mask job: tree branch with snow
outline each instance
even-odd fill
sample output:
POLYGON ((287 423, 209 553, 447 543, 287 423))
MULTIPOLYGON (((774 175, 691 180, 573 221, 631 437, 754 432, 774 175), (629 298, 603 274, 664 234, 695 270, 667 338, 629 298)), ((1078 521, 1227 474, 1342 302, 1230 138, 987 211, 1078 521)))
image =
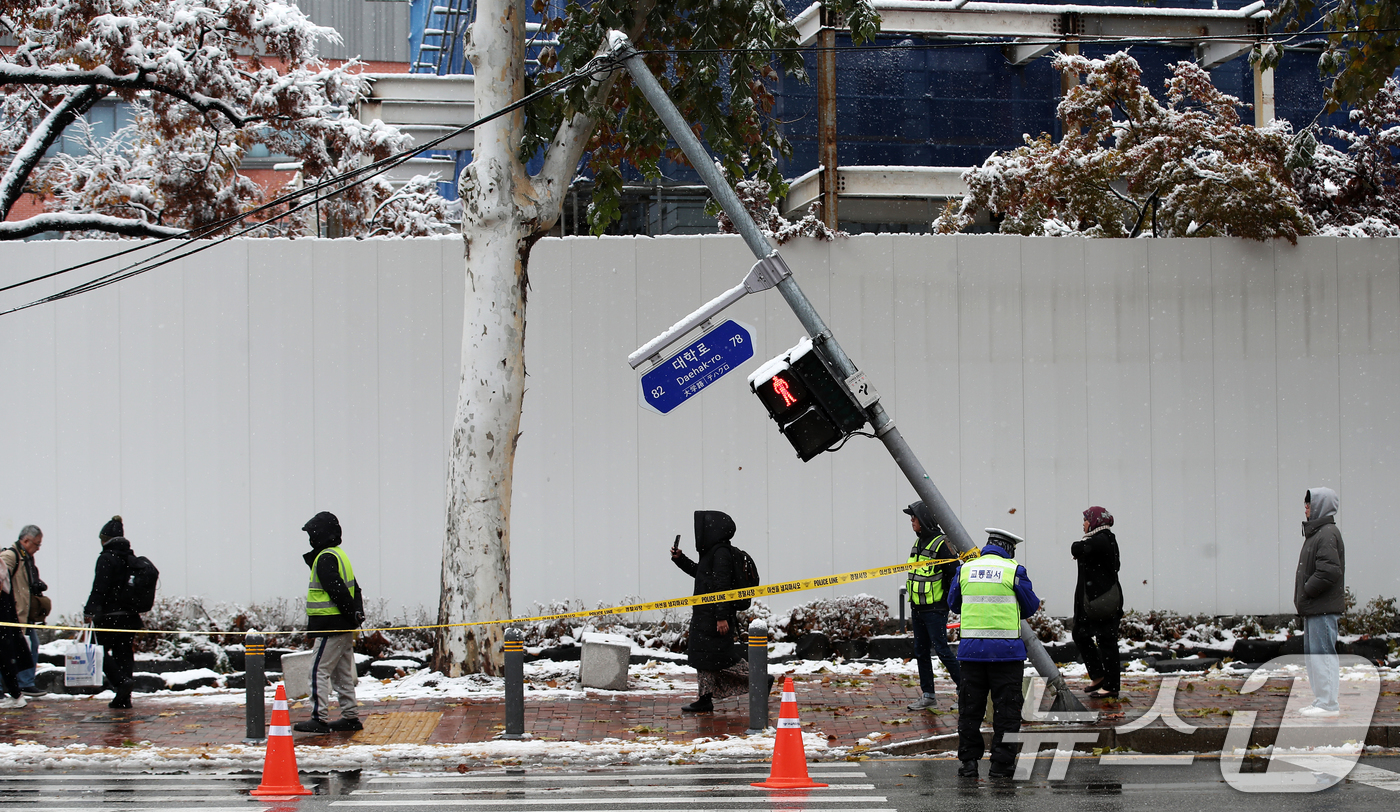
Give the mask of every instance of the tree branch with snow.
POLYGON ((1001 232, 1028 235, 1074 233, 1098 237, 1135 237, 1146 233, 1149 219, 1153 236, 1236 236, 1260 240, 1282 238, 1294 243, 1300 235, 1314 233, 1315 225, 1290 181, 1286 165, 1292 131, 1286 121, 1255 128, 1240 121, 1241 100, 1215 89, 1207 72, 1190 61, 1175 64, 1165 86, 1166 102, 1159 101, 1142 85, 1140 65, 1123 51, 1100 60, 1060 54, 1054 58, 1055 69, 1083 77, 1057 106, 1065 134, 1058 143, 1045 133, 1006 153, 997 153, 963 175, 970 191, 960 200, 951 201, 933 227, 944 234, 968 229, 980 212, 989 212, 1001 232))
MULTIPOLYGON (((0 20, 19 44, 0 56, 0 162, 0 219, 7 220, 24 192, 39 195, 50 212, 74 215, 7 225, 0 238, 32 233, 41 225, 83 224, 79 232, 101 231, 128 237, 198 232, 240 217, 264 203, 269 191, 243 174, 241 161, 256 146, 300 164, 303 181, 313 184, 409 148, 408 136, 379 122, 361 123, 350 112, 369 90, 356 62, 329 67, 317 57, 320 41, 339 42, 336 31, 313 23, 285 0, 129 0, 119 5, 60 0, 44 3, 0 0, 0 20), (131 115, 121 134, 74 154, 49 155, 59 139, 102 99, 115 99, 131 115)), ((423 198, 408 206, 390 184, 377 180, 345 186, 343 193, 321 205, 331 234, 432 233, 442 225, 424 220, 446 209, 432 186, 415 185, 412 193, 423 198), (385 227, 383 215, 404 212, 407 221, 385 227), (398 204, 383 204, 396 193, 398 204)), ((302 217, 268 227, 263 233, 295 236, 320 232, 321 226, 302 217)))

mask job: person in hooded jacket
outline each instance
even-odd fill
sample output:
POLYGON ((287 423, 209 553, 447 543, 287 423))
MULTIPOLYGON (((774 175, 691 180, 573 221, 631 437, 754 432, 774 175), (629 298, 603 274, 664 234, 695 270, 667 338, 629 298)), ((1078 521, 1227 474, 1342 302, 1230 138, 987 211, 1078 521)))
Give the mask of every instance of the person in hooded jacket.
MULTIPOLYGON (((749 676, 747 660, 739 655, 736 646, 738 630, 737 608, 733 602, 693 606, 687 649, 687 663, 697 671, 699 684, 697 701, 682 708, 685 713, 709 712, 713 710, 713 701, 747 693, 749 676)), ((734 571, 734 552, 730 542, 736 531, 735 523, 727 514, 717 511, 695 511, 694 518, 696 547, 699 559, 694 562, 675 545, 671 551, 671 558, 681 570, 694 578, 695 595, 738 589, 734 571)))
POLYGON ((338 517, 325 511, 318 513, 303 526, 312 549, 302 557, 311 570, 306 601, 308 616, 307 637, 311 640, 313 655, 311 690, 311 719, 295 723, 293 730, 314 733, 362 731, 355 691, 357 679, 354 658, 354 630, 364 622, 363 594, 358 584, 348 555, 341 546, 342 532, 338 517), (333 722, 328 722, 330 696, 333 691, 338 695, 341 718, 333 722))
POLYGON ((1322 487, 1309 489, 1305 494, 1302 533, 1304 538, 1295 575, 1295 607, 1304 624, 1304 650, 1309 683, 1315 697, 1314 704, 1298 712, 1307 717, 1336 717, 1341 713, 1338 701, 1339 681, 1339 665, 1336 649, 1339 619, 1345 608, 1345 548, 1334 516, 1339 508, 1339 498, 1335 491, 1322 487))
POLYGON ((936 702, 932 655, 936 653, 956 687, 960 679, 960 667, 947 638, 948 603, 947 594, 958 565, 957 556, 924 501, 916 501, 902 511, 909 516, 916 538, 907 562, 928 561, 937 562, 909 571, 906 590, 910 603, 917 664, 922 697, 907 706, 911 711, 936 708, 936 702))
POLYGON ((129 560, 134 557, 130 542, 125 538, 122 516, 113 516, 98 532, 102 550, 96 562, 92 588, 84 608, 85 621, 103 629, 134 631, 98 631, 95 640, 104 647, 103 670, 116 695, 108 707, 115 709, 130 709, 133 684, 135 631, 142 628, 141 616, 131 608, 125 587, 131 574, 129 560))
POLYGON ((1071 545, 1071 553, 1077 562, 1078 578, 1075 591, 1072 636, 1080 652, 1091 681, 1086 690, 1088 697, 1110 698, 1119 696, 1121 670, 1118 646, 1119 628, 1122 615, 1121 605, 1112 617, 1089 618, 1086 603, 1107 594, 1118 581, 1120 566, 1119 548, 1111 528, 1115 522, 1112 514, 1103 507, 1093 506, 1083 512, 1083 537, 1071 545))

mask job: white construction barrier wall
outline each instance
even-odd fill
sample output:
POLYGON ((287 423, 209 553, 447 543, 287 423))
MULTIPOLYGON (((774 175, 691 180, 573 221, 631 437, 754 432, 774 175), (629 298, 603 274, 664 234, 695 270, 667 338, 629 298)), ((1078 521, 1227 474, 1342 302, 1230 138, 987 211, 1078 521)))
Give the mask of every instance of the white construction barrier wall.
MULTIPOLYGON (((1351 588, 1362 599, 1400 594, 1392 515, 1400 483, 1400 240, 1303 239, 1298 246, 1224 239, 1127 241, 969 236, 874 235, 782 247, 798 280, 861 368, 969 530, 998 525, 1029 538, 1019 555, 1052 614, 1069 614, 1076 572, 1068 551, 1090 503, 1116 514, 1128 606, 1224 614, 1290 612, 1304 489, 1322 484, 1340 491, 1351 588)), ((244 603, 305 594, 304 521, 319 509, 336 512, 370 602, 436 608, 446 451, 458 375, 463 281, 462 242, 450 240, 238 240, 90 294, 0 317, 0 535, 39 523, 47 541, 38 559, 60 613, 76 612, 86 597, 103 521, 120 512, 135 548, 162 568, 162 593, 244 603)), ((727 510, 767 582, 902 562, 913 537, 901 508, 915 497, 877 441, 855 437, 841 451, 801 464, 737 371, 666 417, 642 409, 627 353, 742 277, 753 260, 737 237, 544 239, 532 252, 527 335, 527 397, 514 478, 512 591, 517 615, 549 601, 576 599, 588 606, 688 594, 691 582, 668 560, 674 534, 693 552, 691 510, 727 510)), ((0 285, 130 248, 125 242, 0 243, 0 285)), ((802 331, 777 292, 748 297, 725 314, 754 328, 757 364, 794 344, 802 331)), ((5 310, 114 268, 105 264, 0 295, 5 310)), ((900 582, 892 577, 863 588, 893 604, 900 582)), ((831 593, 796 595, 778 608, 831 593)))

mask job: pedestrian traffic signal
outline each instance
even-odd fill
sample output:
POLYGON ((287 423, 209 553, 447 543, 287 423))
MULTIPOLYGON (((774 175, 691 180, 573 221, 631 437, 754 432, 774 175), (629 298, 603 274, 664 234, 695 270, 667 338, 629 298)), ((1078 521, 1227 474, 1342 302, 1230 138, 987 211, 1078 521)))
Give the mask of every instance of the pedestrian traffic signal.
POLYGON ((864 425, 866 421, 863 411, 851 398, 809 339, 805 338, 796 346, 765 364, 749 378, 751 387, 803 461, 810 460, 864 425))

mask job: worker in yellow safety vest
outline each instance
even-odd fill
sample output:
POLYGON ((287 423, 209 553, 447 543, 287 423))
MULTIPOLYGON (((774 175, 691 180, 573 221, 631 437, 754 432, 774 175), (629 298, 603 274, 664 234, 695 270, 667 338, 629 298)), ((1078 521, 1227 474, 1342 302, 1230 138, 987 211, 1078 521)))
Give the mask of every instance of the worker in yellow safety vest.
POLYGON ((925 561, 932 562, 909 571, 906 590, 910 605, 921 697, 906 707, 911 710, 931 710, 937 706, 931 655, 936 653, 956 687, 960 677, 960 668, 947 639, 948 604, 946 599, 957 567, 957 556, 925 502, 917 500, 902 511, 908 515, 916 538, 908 559, 909 564, 925 561))
POLYGON ((319 512, 302 529, 308 534, 312 550, 303 557, 310 569, 306 601, 308 620, 307 636, 312 641, 311 719, 295 723, 295 731, 314 733, 362 731, 355 692, 357 677, 354 658, 354 631, 364 622, 363 597, 348 555, 341 546, 341 527, 336 516, 328 512, 319 512), (333 722, 328 722, 329 702, 332 691, 338 695, 341 718, 333 722))
POLYGON ((1006 734, 1020 732, 1022 696, 1022 672, 1027 653, 1021 637, 1021 620, 1034 614, 1040 604, 1024 567, 1014 559, 1016 546, 1025 540, 1005 530, 987 527, 988 540, 979 557, 962 564, 948 596, 949 610, 961 613, 961 639, 957 654, 961 669, 959 688, 959 777, 977 778, 978 766, 985 749, 980 727, 989 693, 993 703, 993 737, 991 747, 989 777, 1010 778, 1014 772, 1017 748, 1003 740, 1006 734))

